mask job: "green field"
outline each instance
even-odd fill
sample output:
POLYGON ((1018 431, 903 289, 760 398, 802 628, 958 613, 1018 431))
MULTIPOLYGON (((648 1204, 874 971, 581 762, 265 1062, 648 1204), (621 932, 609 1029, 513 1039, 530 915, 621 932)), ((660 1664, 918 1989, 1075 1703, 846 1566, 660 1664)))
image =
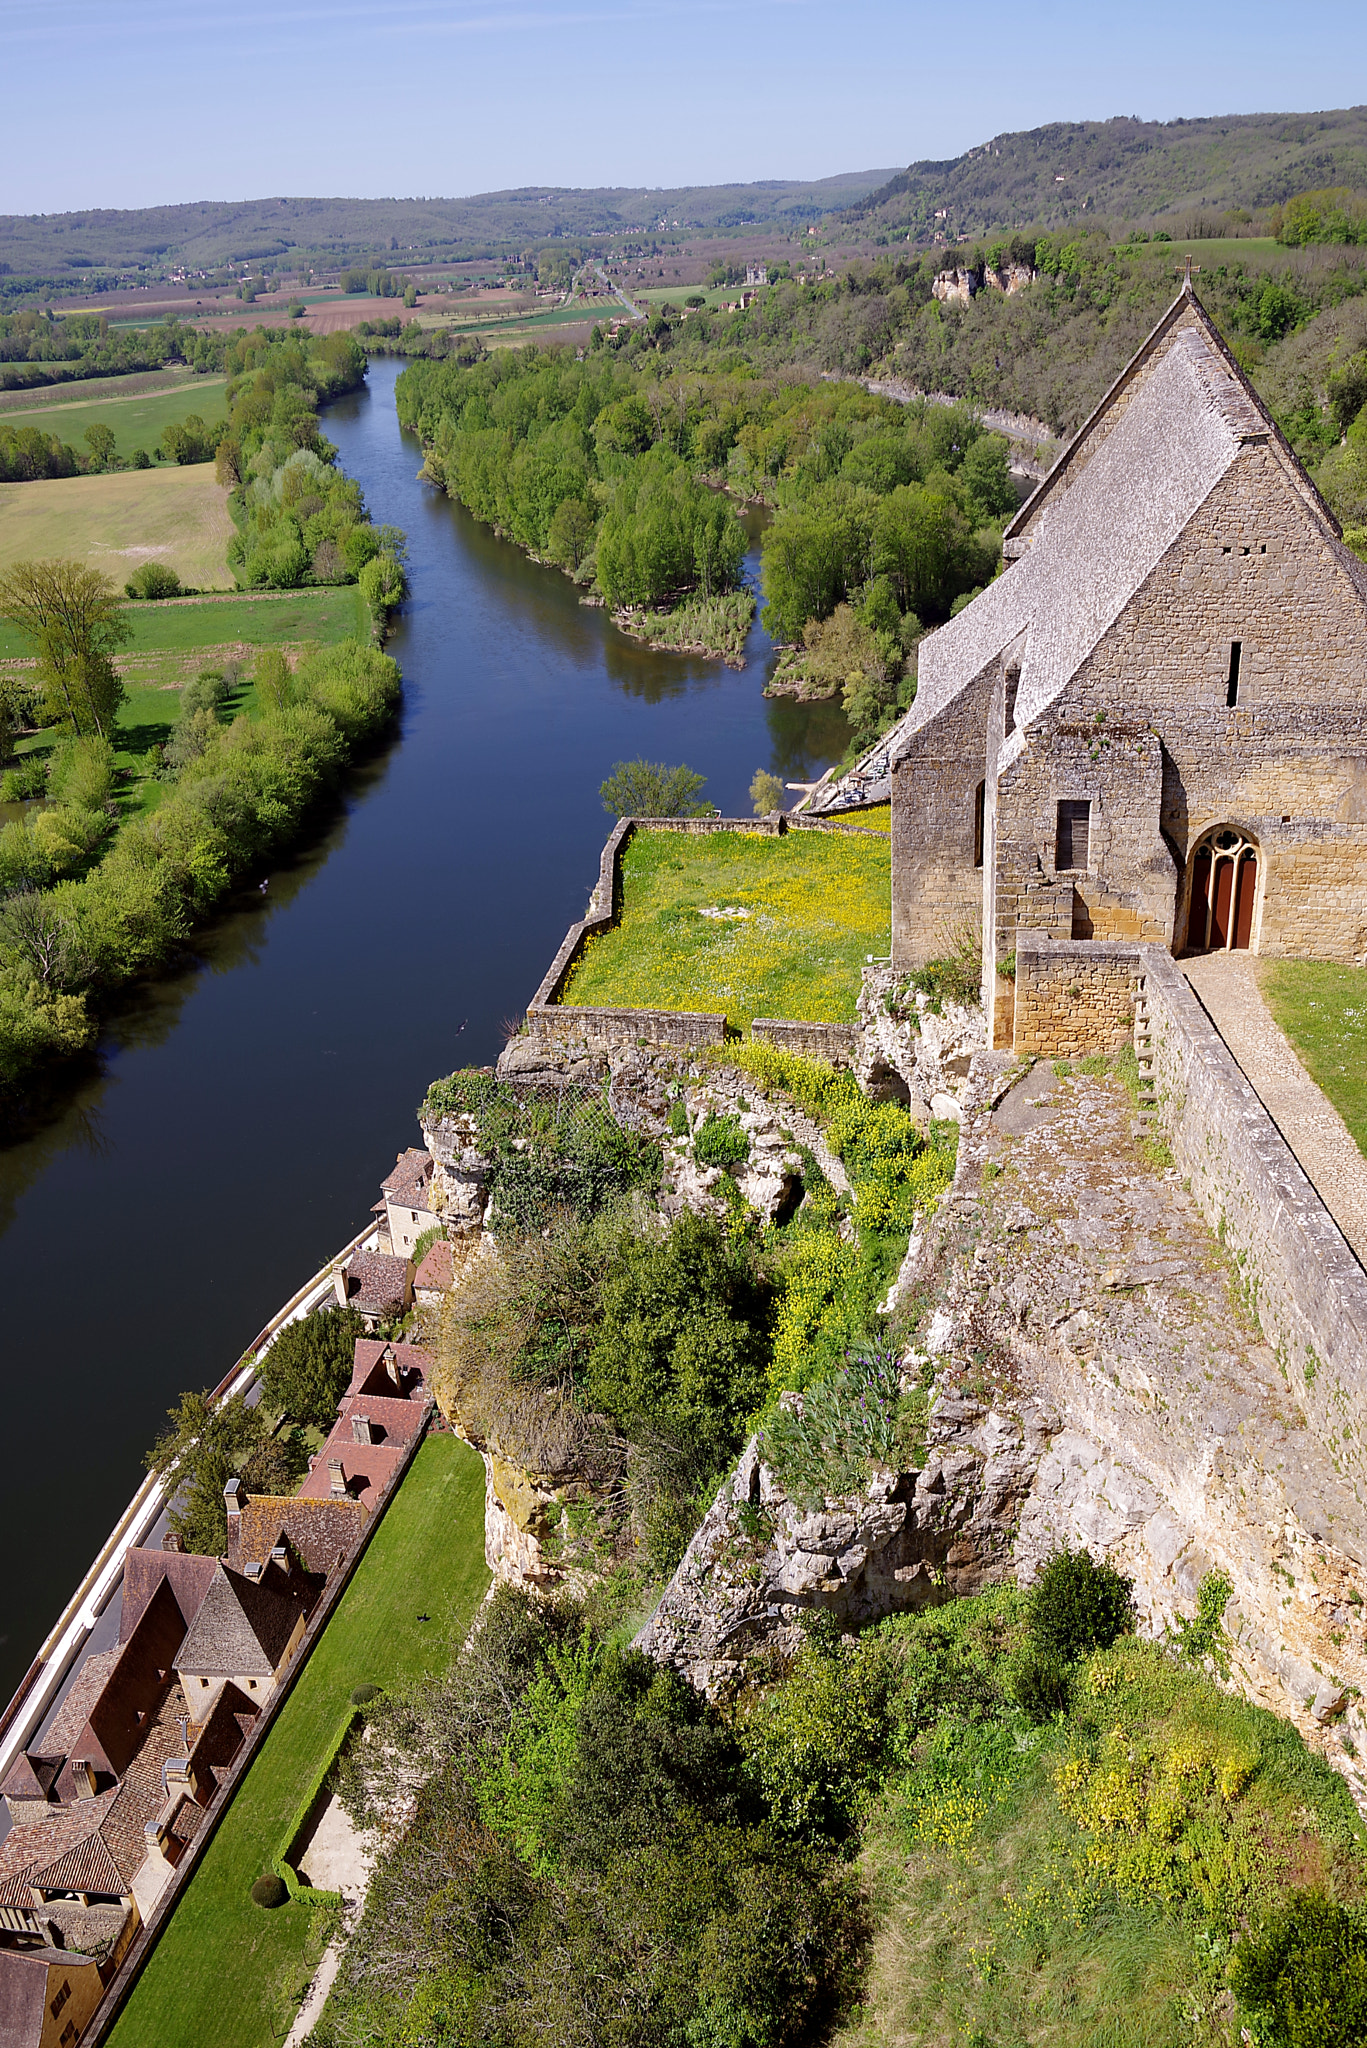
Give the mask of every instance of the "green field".
POLYGON ((778 838, 734 832, 686 835, 643 829, 633 835, 622 862, 622 915, 617 927, 589 940, 562 999, 569 1004, 709 1012, 724 1011, 732 1026, 746 1030, 755 1016, 852 1022, 866 956, 886 957, 890 942, 889 841, 834 833, 792 832, 778 838), (744 917, 703 916, 704 910, 743 910, 744 917))
POLYGON ((156 393, 77 400, 68 397, 45 406, 25 408, 21 417, 7 420, 0 414, 0 424, 36 426, 72 446, 78 454, 86 454, 85 429, 96 423, 106 425, 115 433, 117 454, 126 460, 140 447, 152 455, 159 448, 163 429, 195 412, 209 425, 225 417, 226 377, 181 380, 172 389, 156 393))
MULTIPOLYGON (((211 380, 197 378, 194 372, 182 366, 96 378, 66 380, 57 383, 0 391, 0 420, 13 412, 26 412, 66 403, 86 403, 98 400, 117 400, 173 391, 193 391, 196 386, 211 380)), ((185 407, 186 411, 197 410, 192 400, 185 407)))
POLYGON ((225 554, 233 531, 226 489, 215 482, 213 464, 202 464, 0 485, 0 570, 24 558, 74 557, 106 572, 121 584, 141 562, 154 558, 175 569, 186 586, 213 589, 232 587, 225 554))
POLYGON ((369 1681, 391 1687, 445 1668, 489 1582, 484 1560, 484 1472, 479 1455, 449 1435, 426 1441, 314 1653, 239 1791, 112 2033, 117 2048, 168 2048, 171 2043, 194 2042, 197 2048, 275 2048, 293 2015, 276 2014, 286 1987, 301 1990, 313 1909, 299 1901, 268 1912, 250 1902, 249 1886, 266 1870, 356 1687, 369 1681))
POLYGON ((1271 1013, 1295 1049, 1312 1078, 1338 1111, 1361 1150, 1367 1155, 1367 969, 1306 960, 1285 960, 1263 964, 1259 972, 1260 987, 1271 1013))
POLYGON ((1157 257, 1167 256, 1176 268, 1185 268, 1185 256, 1190 250, 1196 264, 1208 265, 1255 259, 1263 261, 1275 255, 1290 256, 1293 252, 1272 237, 1229 237, 1204 240, 1175 239, 1172 243, 1142 245, 1132 253, 1157 257))

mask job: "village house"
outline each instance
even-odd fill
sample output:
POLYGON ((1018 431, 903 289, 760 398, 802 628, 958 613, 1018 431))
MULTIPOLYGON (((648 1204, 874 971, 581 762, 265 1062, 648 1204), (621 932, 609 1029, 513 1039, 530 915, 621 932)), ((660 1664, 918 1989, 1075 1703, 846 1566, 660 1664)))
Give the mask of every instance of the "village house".
POLYGON ((204 1720, 219 1690, 228 1683, 258 1705, 273 1691, 302 1637, 314 1590, 301 1583, 303 1575, 294 1570, 287 1548, 283 1547, 263 1564, 251 1564, 241 1573, 216 1560, 210 1584, 177 1655, 177 1673, 196 1722, 204 1720))
POLYGON ((399 1154, 396 1167, 381 1183, 382 1201, 374 1207, 381 1220, 380 1251, 401 1259, 411 1259, 419 1237, 439 1226, 440 1219, 433 1206, 432 1180, 435 1163, 431 1154, 423 1149, 413 1148, 399 1154))
POLYGON ((1001 1036, 1001 976, 1022 926, 1056 937, 1159 941, 1177 954, 1225 948, 1356 961, 1367 955, 1367 566, 1345 547, 1337 524, 1188 285, 1005 533, 1005 571, 960 614, 921 643, 916 703, 888 740, 892 777, 893 964, 912 969, 946 951, 958 931, 982 928, 984 999, 1001 1036))
POLYGON ((380 1252, 362 1250, 355 1253, 345 1266, 338 1268, 335 1278, 335 1290, 340 1304, 351 1306, 360 1313, 369 1329, 399 1320, 412 1304, 412 1261, 380 1252))
POLYGON ((54 1946, 37 1933, 27 1937, 8 1925, 5 1908, 0 1908, 0 2041, 8 2048, 72 2048, 82 2037, 105 1989, 97 1961, 87 1954, 69 1952, 54 1946))
POLYGON ((413 1290, 416 1301, 423 1306, 439 1306, 444 1294, 450 1291, 454 1278, 453 1248, 450 1242, 440 1238, 428 1248, 414 1275, 413 1290))

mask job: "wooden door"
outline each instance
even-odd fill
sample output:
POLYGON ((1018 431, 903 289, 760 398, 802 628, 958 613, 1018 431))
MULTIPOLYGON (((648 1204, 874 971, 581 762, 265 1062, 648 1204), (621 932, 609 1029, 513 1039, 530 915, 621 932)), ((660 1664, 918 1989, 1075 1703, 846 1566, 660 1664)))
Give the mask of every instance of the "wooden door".
POLYGON ((1208 940, 1211 858, 1208 851, 1202 850, 1197 853, 1192 862, 1192 880, 1187 939, 1187 950, 1192 951, 1205 950, 1208 940))
POLYGON ((1208 944, 1211 950, 1226 949, 1229 939, 1231 907, 1236 864, 1229 857, 1220 857, 1215 864, 1212 917, 1208 944))
POLYGON ((1257 883, 1257 856, 1251 851, 1245 851, 1238 863, 1238 885, 1235 907, 1232 945, 1239 949, 1248 949, 1251 941, 1251 931, 1257 883))

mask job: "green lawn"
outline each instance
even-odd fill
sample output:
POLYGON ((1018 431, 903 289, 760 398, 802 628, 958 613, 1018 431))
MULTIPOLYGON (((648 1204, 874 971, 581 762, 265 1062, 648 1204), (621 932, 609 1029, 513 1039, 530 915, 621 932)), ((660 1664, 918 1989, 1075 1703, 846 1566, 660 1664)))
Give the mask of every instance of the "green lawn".
POLYGON ((571 1004, 725 1013, 733 1026, 745 1030, 756 1015, 827 1021, 852 1021, 866 955, 887 956, 890 943, 889 841, 879 838, 797 831, 778 838, 732 832, 690 836, 645 830, 635 833, 623 859, 623 910, 619 926, 590 940, 562 998, 571 1004), (745 917, 704 917, 708 910, 744 910, 745 917))
POLYGON ((180 416, 195 410, 207 417, 202 406, 194 402, 194 391, 215 380, 201 378, 181 366, 95 378, 73 378, 49 385, 35 385, 0 392, 0 419, 11 425, 23 423, 9 418, 12 413, 24 414, 70 403, 87 403, 97 400, 120 400, 155 393, 179 392, 187 395, 180 416))
MULTIPOLYGON (((128 604, 125 612, 134 634, 121 653, 121 660, 146 652, 205 650, 240 641, 258 647, 314 639, 325 645, 369 631, 369 617, 355 585, 247 596, 128 604)), ((30 647, 18 630, 0 620, 0 660, 29 656, 30 647)))
POLYGON ((286 2029, 275 2024, 279 1985, 301 1971, 313 1909, 297 1901, 269 1913, 251 1903, 248 1888, 265 1871, 356 1686, 369 1681, 390 1685, 440 1670, 463 1635, 488 1582, 483 1549, 484 1477, 480 1457, 452 1436, 440 1435, 426 1441, 350 1586, 205 1855, 112 2035, 116 2048, 164 2048, 193 2041, 195 2048, 270 2048, 286 2029))
POLYGON ((36 426, 72 446, 80 454, 86 454, 85 429, 96 423, 108 426, 115 433, 118 456, 128 459, 138 447, 153 455, 160 445, 163 428, 195 413, 209 425, 225 417, 226 377, 182 380, 169 391, 123 397, 110 395, 77 401, 68 395, 45 406, 25 408, 21 416, 10 418, 0 415, 0 422, 12 426, 36 426))
POLYGON ((1360 1148, 1367 1155, 1367 969, 1313 961, 1287 960, 1266 963, 1260 971, 1260 986, 1271 1013, 1292 1044, 1311 1076, 1340 1114, 1360 1148))

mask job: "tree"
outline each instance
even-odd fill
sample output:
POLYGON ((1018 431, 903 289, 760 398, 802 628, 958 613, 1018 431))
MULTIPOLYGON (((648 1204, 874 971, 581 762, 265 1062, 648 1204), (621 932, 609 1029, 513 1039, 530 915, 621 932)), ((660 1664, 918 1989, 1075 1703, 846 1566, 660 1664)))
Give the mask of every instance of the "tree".
POLYGON ((116 435, 107 425, 96 423, 86 429, 84 438, 91 451, 91 458, 96 468, 103 471, 113 467, 116 450, 116 435))
POLYGON ((114 650, 132 635, 114 586, 107 577, 72 560, 17 561, 0 579, 0 616, 19 628, 37 654, 40 699, 49 722, 67 724, 72 731, 109 737, 124 690, 111 659, 114 650))
POLYGON ((1295 1897, 1256 1935, 1243 1938, 1234 1950, 1229 1969, 1230 1982, 1242 2009, 1259 2024, 1258 2039, 1273 2048, 1350 2048, 1367 2038, 1367 1926, 1361 1916, 1317 1893, 1295 1897))
POLYGON ((665 817, 714 815, 714 806, 696 801, 707 779, 681 764, 673 767, 637 759, 614 764, 613 772, 600 786, 600 797, 608 814, 620 817, 665 817))
POLYGON ((168 1414, 169 1425, 145 1459, 148 1469, 166 1476, 174 1465, 176 1490, 168 1518, 188 1550, 207 1555, 221 1554, 226 1547, 227 1533, 223 1490, 230 1477, 238 1476, 249 1493, 290 1493, 306 1465, 305 1445, 296 1431, 283 1439, 276 1436, 260 1406, 249 1406, 241 1393, 213 1406, 203 1393, 187 1392, 168 1414))
POLYGON ((596 516, 591 506, 578 496, 561 500, 550 522, 547 550, 553 560, 576 572, 592 547, 597 525, 596 516))
POLYGON ((764 770, 757 770, 752 780, 749 792, 756 815, 761 816, 783 808, 785 789, 781 779, 764 770))
POLYGON ((258 654, 254 669, 254 679, 260 702, 282 711, 293 699, 293 677, 288 660, 279 649, 264 649, 258 654))
POLYGON ((278 1410, 300 1424, 312 1423, 325 1432, 333 1424, 337 1404, 352 1375, 356 1339, 365 1335, 364 1320, 352 1307, 332 1306, 285 1325, 262 1359, 260 1374, 265 1399, 278 1410))

